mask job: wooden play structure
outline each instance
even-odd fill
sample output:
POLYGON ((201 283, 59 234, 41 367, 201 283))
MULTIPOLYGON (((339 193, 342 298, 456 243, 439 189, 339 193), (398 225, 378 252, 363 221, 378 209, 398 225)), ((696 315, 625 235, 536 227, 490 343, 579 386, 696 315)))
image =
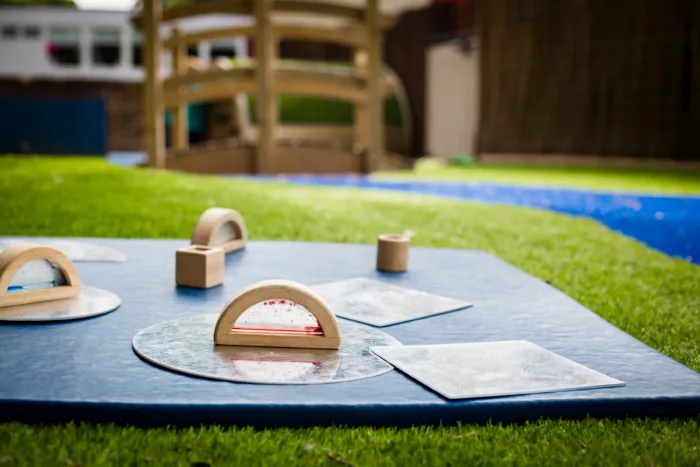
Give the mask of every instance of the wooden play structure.
MULTIPOLYGON (((410 164, 409 160, 387 151, 383 110, 387 95, 404 95, 397 76, 383 70, 382 45, 384 31, 392 26, 393 19, 379 12, 379 0, 367 0, 363 8, 306 0, 227 0, 164 8, 162 0, 145 0, 141 14, 134 20, 144 34, 145 98, 145 145, 151 167, 206 173, 298 173, 367 172, 410 164), (342 131, 297 131, 279 126, 278 97, 283 94, 314 96, 348 101, 354 104, 354 120, 351 132, 342 137, 342 131), (187 105, 195 103, 228 101, 237 110, 233 112, 239 132, 236 136, 194 145, 189 142, 187 128, 187 105), (282 61, 278 59, 278 46, 281 39, 299 39, 347 46, 353 50, 354 64, 343 66, 282 61), (218 62, 209 66, 193 66, 187 55, 188 48, 200 42, 233 37, 247 37, 253 40, 254 59, 244 62, 218 62), (177 23, 195 17, 225 14, 249 16, 252 25, 185 32, 177 23), (248 95, 255 95, 257 127, 254 131, 244 118, 248 95), (343 25, 330 27, 289 22, 295 17, 329 19, 343 25), (164 116, 166 109, 172 112, 170 147, 166 147, 164 116), (172 65, 170 75, 162 77, 161 60, 164 52, 169 52, 172 65)), ((410 124, 405 117, 403 129, 410 132, 410 124)))

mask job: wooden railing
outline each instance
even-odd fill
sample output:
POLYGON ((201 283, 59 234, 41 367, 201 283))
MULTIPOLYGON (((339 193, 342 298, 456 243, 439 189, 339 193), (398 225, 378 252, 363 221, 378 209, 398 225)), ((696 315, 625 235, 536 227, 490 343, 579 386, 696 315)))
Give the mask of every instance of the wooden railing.
MULTIPOLYGON (((257 94, 258 90, 255 81, 255 70, 251 66, 224 70, 212 70, 175 75, 163 81, 165 108, 172 108, 196 101, 209 101, 230 99, 238 93, 257 94)), ((273 92, 280 94, 312 95, 350 101, 357 104, 366 105, 366 78, 353 72, 336 74, 318 70, 298 68, 279 68, 274 71, 274 81, 273 92)), ((381 85, 382 98, 396 91, 396 82, 383 78, 381 85)))
MULTIPOLYGON (((169 7, 163 11, 161 22, 166 23, 201 16, 217 14, 254 15, 254 0, 224 0, 169 7)), ((273 1, 272 12, 289 13, 302 13, 306 15, 314 15, 332 17, 360 22, 364 20, 366 15, 366 10, 362 8, 300 0, 273 1)), ((381 29, 388 29, 394 26, 395 18, 389 15, 379 14, 378 24, 381 29)), ((138 14, 132 19, 136 25, 142 26, 142 15, 138 14)))
MULTIPOLYGON (((352 28, 334 29, 322 27, 306 27, 282 25, 274 25, 273 33, 277 40, 288 39, 299 39, 346 46, 351 47, 367 47, 367 35, 361 28, 352 28)), ((169 49, 176 47, 180 44, 187 46, 204 41, 210 41, 224 38, 241 37, 253 37, 256 30, 254 26, 240 26, 234 27, 220 28, 183 34, 177 37, 171 37, 163 42, 164 48, 169 49)))
POLYGON ((166 107, 173 110, 172 140, 174 150, 186 150, 188 146, 186 108, 187 103, 231 99, 240 93, 256 95, 258 135, 254 161, 254 172, 269 173, 275 171, 276 128, 278 124, 277 94, 299 94, 333 98, 352 101, 356 105, 354 127, 355 145, 365 149, 356 152, 354 157, 363 157, 362 166, 370 171, 379 166, 384 153, 384 134, 383 101, 391 85, 382 77, 382 31, 392 25, 393 19, 379 12, 379 0, 366 0, 366 8, 356 8, 334 4, 298 0, 231 0, 174 7, 163 9, 162 0, 146 0, 143 17, 136 18, 137 24, 143 26, 146 73, 145 91, 146 121, 146 145, 151 166, 165 167, 165 146, 162 116, 166 107), (278 61, 279 39, 290 38, 341 44, 353 48, 355 57, 355 69, 344 73, 334 73, 328 70, 284 68, 278 61), (252 37, 255 42, 256 67, 238 67, 220 70, 194 71, 189 69, 187 51, 189 45, 203 41, 240 36, 252 37), (162 25, 174 21, 198 16, 224 13, 251 16, 256 25, 217 29, 187 33, 175 27, 170 38, 163 42, 160 36, 162 25), (345 20, 350 24, 344 29, 282 25, 273 23, 274 12, 329 16, 345 20), (165 46, 173 56, 173 72, 171 78, 161 79, 158 63, 165 46))

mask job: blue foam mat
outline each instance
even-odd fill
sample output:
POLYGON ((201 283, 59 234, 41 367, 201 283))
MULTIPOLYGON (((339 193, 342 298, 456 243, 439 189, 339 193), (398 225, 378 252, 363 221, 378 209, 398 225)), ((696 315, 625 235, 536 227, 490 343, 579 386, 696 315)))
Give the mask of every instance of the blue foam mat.
POLYGON ((77 263, 84 283, 117 292, 124 302, 119 310, 101 317, 76 322, 42 325, 0 324, 0 420, 51 422, 72 420, 144 425, 219 423, 261 426, 358 425, 398 425, 452 423, 459 421, 519 421, 550 417, 578 418, 588 416, 692 416, 700 413, 700 375, 632 338, 554 288, 485 253, 463 250, 412 248, 409 273, 394 275, 375 272, 375 247, 358 245, 279 242, 250 242, 246 250, 228 256, 225 285, 207 291, 176 288, 174 281, 174 250, 188 243, 181 240, 119 240, 81 239, 119 249, 128 256, 125 263, 77 263), (206 380, 163 370, 141 360, 132 352, 131 340, 139 330, 163 320, 199 314, 217 313, 238 290, 259 280, 283 277, 310 285, 362 276, 474 302, 473 308, 383 328, 405 344, 517 340, 528 340, 627 383, 626 387, 449 402, 396 370, 378 377, 346 383, 305 386, 252 385, 206 380))

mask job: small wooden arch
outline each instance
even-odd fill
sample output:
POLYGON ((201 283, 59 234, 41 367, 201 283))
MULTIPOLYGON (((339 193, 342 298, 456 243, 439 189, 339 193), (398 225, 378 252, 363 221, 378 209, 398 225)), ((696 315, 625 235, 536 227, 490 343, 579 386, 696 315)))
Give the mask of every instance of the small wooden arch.
POLYGON ((11 306, 71 298, 77 297, 80 293, 82 284, 77 270, 69 258, 59 250, 48 247, 22 243, 14 245, 0 253, 0 308, 11 306), (9 293, 8 289, 13 278, 20 268, 29 262, 42 259, 50 261, 60 269, 66 280, 66 285, 59 286, 42 289, 9 293))
POLYGON ((191 242, 192 245, 208 246, 214 246, 222 248, 226 254, 244 248, 247 241, 247 231, 243 217, 235 210, 215 207, 207 209, 200 217, 193 231, 191 242), (230 241, 219 244, 215 243, 215 238, 219 230, 228 223, 232 223, 236 238, 230 241))
POLYGON ((226 305, 217 322, 214 333, 214 343, 220 345, 229 345, 275 347, 329 349, 339 349, 341 344, 341 337, 339 325, 332 311, 322 298, 303 285, 290 281, 275 280, 256 283, 244 290, 226 305), (290 300, 303 306, 317 319, 323 333, 322 335, 307 335, 303 334, 295 335, 279 332, 254 332, 242 330, 233 330, 236 320, 249 308, 268 299, 281 299, 290 300))

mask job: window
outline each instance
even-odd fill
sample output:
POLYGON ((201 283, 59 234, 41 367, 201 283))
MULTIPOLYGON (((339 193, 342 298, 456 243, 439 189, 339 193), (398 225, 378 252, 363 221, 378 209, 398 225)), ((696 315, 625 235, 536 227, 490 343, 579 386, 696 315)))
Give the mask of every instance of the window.
POLYGON ((222 42, 223 43, 213 43, 211 47, 211 59, 215 59, 219 57, 236 58, 236 49, 234 44, 222 42))
POLYGON ((6 25, 1 27, 1 35, 3 39, 13 39, 17 37, 18 33, 18 29, 16 26, 6 25))
POLYGON ((60 66, 75 66, 80 64, 80 49, 79 42, 80 32, 78 28, 72 27, 51 27, 49 37, 48 51, 52 62, 60 66))
POLYGON ((139 67, 143 66, 142 40, 142 34, 138 31, 133 31, 132 38, 132 63, 134 67, 139 67))
POLYGON ((24 29, 24 37, 28 39, 35 39, 39 38, 40 34, 40 29, 36 26, 26 26, 24 29))
POLYGON ((106 66, 117 66, 120 61, 121 52, 120 41, 120 30, 115 28, 94 28, 92 31, 92 64, 106 66))

